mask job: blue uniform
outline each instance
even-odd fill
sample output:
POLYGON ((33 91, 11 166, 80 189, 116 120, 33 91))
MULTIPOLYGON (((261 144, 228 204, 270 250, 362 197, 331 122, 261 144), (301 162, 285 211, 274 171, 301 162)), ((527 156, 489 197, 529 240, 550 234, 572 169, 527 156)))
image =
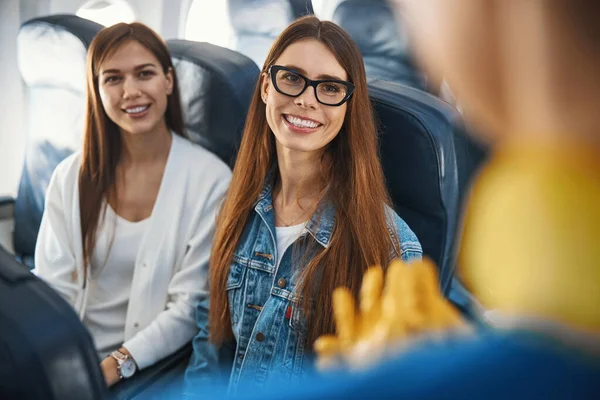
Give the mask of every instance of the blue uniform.
POLYGON ((244 400, 259 399, 313 400, 414 399, 572 399, 600 398, 600 357, 598 351, 593 356, 542 334, 525 331, 512 331, 507 333, 487 332, 475 339, 435 344, 413 349, 394 360, 381 365, 374 369, 360 374, 338 374, 313 378, 296 387, 280 386, 271 387, 265 392, 237 397, 244 400))

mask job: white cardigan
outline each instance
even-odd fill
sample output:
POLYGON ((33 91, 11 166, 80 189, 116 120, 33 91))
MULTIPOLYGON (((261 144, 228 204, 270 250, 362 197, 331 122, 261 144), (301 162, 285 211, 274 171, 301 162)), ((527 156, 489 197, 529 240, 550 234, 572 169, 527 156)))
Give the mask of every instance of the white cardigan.
MULTIPOLYGON (((208 297, 208 265, 210 249, 214 233, 216 211, 227 189, 231 176, 229 168, 213 154, 173 133, 173 140, 158 195, 137 256, 126 320, 124 345, 130 352, 140 368, 144 368, 173 353, 193 338, 198 331, 195 312, 197 304, 208 297)), ((81 320, 85 314, 89 284, 83 282, 83 255, 81 235, 78 183, 81 155, 76 153, 61 162, 54 172, 47 191, 45 208, 36 245, 34 273, 42 278, 60 293, 75 309, 81 320)))

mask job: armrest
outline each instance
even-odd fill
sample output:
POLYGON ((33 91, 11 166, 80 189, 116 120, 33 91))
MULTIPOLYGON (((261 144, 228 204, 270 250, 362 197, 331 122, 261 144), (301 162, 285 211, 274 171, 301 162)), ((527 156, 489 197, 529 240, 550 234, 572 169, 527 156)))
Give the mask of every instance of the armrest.
POLYGON ((0 196, 0 220, 7 219, 12 219, 14 216, 14 209, 15 199, 9 196, 0 196))
MULTIPOLYGON (((120 382, 113 386, 110 390, 113 397, 118 400, 127 400, 137 398, 135 397, 143 398, 152 391, 152 386, 156 390, 166 390, 179 379, 182 379, 192 351, 192 346, 190 342, 175 353, 147 368, 138 372, 131 378, 120 382)), ((155 398, 161 398, 160 393, 155 398)), ((153 395, 158 393, 152 393, 153 395)))

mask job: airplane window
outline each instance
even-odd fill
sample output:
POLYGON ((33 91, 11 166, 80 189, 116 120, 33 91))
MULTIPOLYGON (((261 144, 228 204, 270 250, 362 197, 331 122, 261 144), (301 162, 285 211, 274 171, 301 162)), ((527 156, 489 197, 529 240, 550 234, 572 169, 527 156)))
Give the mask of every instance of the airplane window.
POLYGON ((135 21, 135 13, 126 0, 91 0, 84 4, 76 13, 77 16, 94 21, 105 26, 110 26, 120 22, 124 22, 129 23, 135 21))
POLYGON ((321 15, 323 12, 324 0, 313 0, 311 1, 313 9, 316 15, 321 15))
POLYGON ((233 36, 233 30, 229 18, 228 1, 222 0, 218 1, 210 0, 194 0, 191 5, 187 18, 185 30, 185 39, 190 40, 206 42, 223 47, 229 47, 233 36))

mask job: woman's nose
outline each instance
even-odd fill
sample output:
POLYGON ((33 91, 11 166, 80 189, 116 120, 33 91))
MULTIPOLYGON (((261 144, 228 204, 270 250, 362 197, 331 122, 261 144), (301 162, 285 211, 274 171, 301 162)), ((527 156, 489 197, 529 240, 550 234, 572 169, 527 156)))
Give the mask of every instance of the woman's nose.
POLYGON ((134 98, 140 95, 140 89, 138 84, 135 79, 131 78, 125 78, 123 86, 123 98, 134 98))
POLYGON ((311 108, 316 109, 318 102, 316 98, 316 92, 314 87, 309 86, 303 93, 294 99, 295 104, 304 108, 311 108))

